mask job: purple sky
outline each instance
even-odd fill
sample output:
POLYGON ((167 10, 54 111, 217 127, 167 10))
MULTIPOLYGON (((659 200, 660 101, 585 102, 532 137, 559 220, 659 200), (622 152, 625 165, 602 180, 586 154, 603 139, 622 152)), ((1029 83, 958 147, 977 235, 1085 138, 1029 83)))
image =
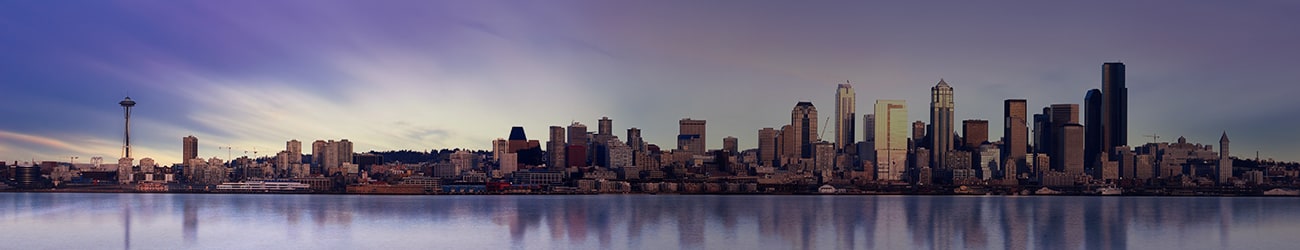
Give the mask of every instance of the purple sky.
POLYGON ((135 158, 151 157, 163 163, 178 162, 182 136, 198 136, 201 157, 226 157, 223 145, 271 156, 288 140, 351 139, 359 151, 400 149, 463 148, 488 149, 492 139, 507 136, 511 126, 525 126, 531 139, 546 140, 546 127, 579 121, 594 129, 598 118, 610 116, 619 135, 629 127, 640 127, 647 142, 673 146, 679 118, 707 119, 709 147, 717 148, 726 135, 740 138, 741 147, 754 147, 758 129, 789 123, 789 112, 799 100, 813 101, 823 118, 832 115, 835 86, 848 80, 856 87, 858 115, 869 113, 876 99, 906 99, 911 120, 928 120, 929 88, 943 78, 955 88, 956 118, 990 120, 990 138, 1001 138, 1001 103, 1008 98, 1028 98, 1031 112, 1053 103, 1081 103, 1087 89, 1100 88, 1102 62, 1126 62, 1130 95, 1130 145, 1151 141, 1141 135, 1156 133, 1166 142, 1185 135, 1191 142, 1214 143, 1225 129, 1233 141, 1233 155, 1300 160, 1299 106, 1300 80, 1300 3, 1292 1, 1243 1, 929 2, 654 1, 650 2, 336 1, 0 1, 0 92, 9 104, 0 108, 0 160, 88 160, 91 156, 119 157, 122 125, 118 101, 127 95, 138 101, 133 116, 135 158))

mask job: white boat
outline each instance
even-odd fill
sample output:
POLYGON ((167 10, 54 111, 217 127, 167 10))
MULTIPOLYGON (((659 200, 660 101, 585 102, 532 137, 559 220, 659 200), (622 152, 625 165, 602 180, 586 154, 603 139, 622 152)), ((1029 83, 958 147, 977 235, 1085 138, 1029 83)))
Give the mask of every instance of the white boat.
POLYGON ((819 193, 827 194, 836 193, 837 189, 830 185, 822 185, 818 190, 819 193))
POLYGON ((1107 187, 1103 187, 1096 190, 1098 194, 1103 195, 1121 195, 1122 193, 1122 189, 1117 187, 1109 186, 1107 187))
POLYGON ((1035 195, 1058 195, 1062 193, 1062 192, 1045 187, 1043 187, 1034 192, 1035 195))
POLYGON ((1300 190, 1290 189, 1279 188, 1275 188, 1275 189, 1268 190, 1263 193, 1264 195, 1271 196, 1295 196, 1300 195, 1300 190))

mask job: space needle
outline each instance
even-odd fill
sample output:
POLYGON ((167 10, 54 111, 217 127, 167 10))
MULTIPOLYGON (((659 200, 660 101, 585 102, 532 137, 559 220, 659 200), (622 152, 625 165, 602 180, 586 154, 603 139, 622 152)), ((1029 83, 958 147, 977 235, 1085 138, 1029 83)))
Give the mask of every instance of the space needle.
POLYGON ((119 103, 122 108, 123 106, 125 117, 124 140, 123 152, 124 150, 124 158, 131 158, 130 133, 130 124, 131 108, 137 103, 128 97, 127 97, 119 103))

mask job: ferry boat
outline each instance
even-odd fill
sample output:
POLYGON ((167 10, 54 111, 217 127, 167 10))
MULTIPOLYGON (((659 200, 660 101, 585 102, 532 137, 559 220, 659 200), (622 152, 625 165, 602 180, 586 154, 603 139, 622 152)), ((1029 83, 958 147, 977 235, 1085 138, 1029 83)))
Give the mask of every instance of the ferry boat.
POLYGON ((1277 188, 1273 188, 1275 189, 1268 190, 1263 193, 1264 195, 1269 196, 1296 196, 1300 195, 1300 190, 1291 189, 1277 188))
POLYGON ((1101 195, 1121 195, 1122 193, 1122 189, 1117 187, 1111 186, 1106 186, 1108 187, 1097 188, 1096 192, 1101 195))
POLYGON ((831 194, 836 193, 837 189, 830 185, 822 185, 818 190, 819 193, 826 194, 831 194))
POLYGON ((247 182, 227 182, 216 186, 216 192, 258 193, 287 193, 310 192, 310 185, 296 182, 278 182, 256 181, 249 181, 247 182))
POLYGON ((1048 188, 1049 187, 1043 187, 1034 192, 1035 195, 1057 195, 1062 194, 1062 192, 1048 188))

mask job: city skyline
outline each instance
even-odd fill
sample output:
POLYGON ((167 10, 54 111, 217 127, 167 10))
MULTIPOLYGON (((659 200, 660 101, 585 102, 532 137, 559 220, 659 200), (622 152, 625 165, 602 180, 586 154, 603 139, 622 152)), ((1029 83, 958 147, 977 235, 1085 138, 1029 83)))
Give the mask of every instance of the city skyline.
MULTIPOLYGON (((523 126, 537 138, 550 127, 608 117, 616 121, 613 131, 639 127, 645 142, 672 147, 680 118, 708 120, 706 149, 722 148, 722 137, 736 137, 740 148, 758 148, 754 132, 765 127, 780 128, 791 105, 804 100, 823 107, 823 121, 835 103, 831 89, 848 79, 856 91, 856 110, 871 110, 875 100, 902 100, 911 103, 907 122, 924 121, 931 85, 944 78, 956 89, 954 120, 989 120, 989 128, 1003 126, 1002 101, 1024 98, 1031 113, 1051 104, 1083 104, 1088 89, 1102 89, 1101 62, 1126 62, 1130 147, 1148 142, 1152 133, 1167 142, 1180 136, 1208 145, 1225 130, 1232 135, 1238 158, 1259 150, 1265 158, 1295 161, 1300 139, 1287 127, 1300 119, 1289 83, 1300 77, 1289 69, 1300 51, 1282 44, 1300 39, 1300 33, 1286 26, 1295 19, 1274 6, 1289 3, 1187 4, 1177 9, 1152 11, 1153 2, 1114 10, 1088 5, 1025 5, 996 11, 1009 3, 940 6, 915 17, 888 14, 890 9, 930 9, 919 4, 847 5, 842 8, 795 8, 803 5, 757 4, 730 11, 718 4, 698 3, 698 11, 639 4, 586 5, 571 11, 564 4, 544 5, 487 3, 405 6, 372 5, 343 15, 337 11, 356 7, 331 2, 296 11, 297 3, 265 4, 266 10, 250 10, 199 2, 175 5, 85 2, 76 4, 0 3, 0 25, 15 32, 0 39, 7 44, 0 53, 16 56, 0 60, 1 90, 15 104, 0 108, 7 119, 0 126, 0 160, 116 158, 122 149, 122 109, 108 106, 127 95, 140 103, 132 112, 132 151, 136 158, 150 157, 162 163, 181 163, 177 139, 191 134, 200 139, 198 157, 225 156, 219 146, 274 155, 288 140, 351 139, 359 151, 449 148, 491 149, 491 140, 506 136, 512 126, 523 126), (1084 14, 1048 18, 1036 25, 1024 21, 1061 11, 1073 13, 1108 13, 1107 20, 1084 14), (1029 39, 980 36, 967 44, 960 39, 971 35, 969 28, 1029 39), (966 15, 963 8, 978 8, 1002 18, 966 15), (1257 33, 1238 31, 1240 25, 1278 31, 1257 33), (809 41, 773 36, 769 32, 801 37, 827 37, 809 41), (671 42, 657 36, 690 37, 689 41, 671 42), (510 16, 501 21, 475 16, 510 16), (614 32, 631 25, 639 32, 614 32), (867 10, 870 14, 841 13, 850 10, 867 10), (54 16, 69 18, 61 22, 50 22, 54 16), (957 42, 932 42, 951 37, 957 42)), ((831 125, 818 138, 832 142, 836 132, 831 125)), ((1003 130, 989 129, 990 142, 1002 138, 1003 130)))

